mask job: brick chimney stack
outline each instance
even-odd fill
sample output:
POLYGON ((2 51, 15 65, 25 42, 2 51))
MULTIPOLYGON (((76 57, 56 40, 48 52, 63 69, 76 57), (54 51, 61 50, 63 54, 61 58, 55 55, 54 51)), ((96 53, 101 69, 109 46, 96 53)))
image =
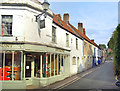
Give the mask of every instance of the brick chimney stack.
POLYGON ((56 16, 60 19, 61 19, 61 15, 60 14, 56 14, 56 16))
POLYGON ((83 34, 86 35, 85 28, 83 28, 83 34))
POLYGON ((94 39, 90 40, 94 43, 94 39))
POLYGON ((78 29, 83 35, 83 23, 80 23, 79 21, 78 25, 78 29))
POLYGON ((65 13, 63 17, 63 20, 67 25, 69 21, 69 14, 67 13, 65 13))

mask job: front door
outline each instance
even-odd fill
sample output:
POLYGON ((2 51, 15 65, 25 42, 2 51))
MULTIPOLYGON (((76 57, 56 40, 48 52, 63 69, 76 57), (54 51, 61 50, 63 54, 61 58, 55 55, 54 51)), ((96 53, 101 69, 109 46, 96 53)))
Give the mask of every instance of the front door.
POLYGON ((27 60, 26 62, 25 73, 26 85, 32 85, 32 79, 34 76, 34 61, 32 60, 27 60))
POLYGON ((31 77, 31 61, 26 61, 26 71, 25 76, 26 78, 31 77))

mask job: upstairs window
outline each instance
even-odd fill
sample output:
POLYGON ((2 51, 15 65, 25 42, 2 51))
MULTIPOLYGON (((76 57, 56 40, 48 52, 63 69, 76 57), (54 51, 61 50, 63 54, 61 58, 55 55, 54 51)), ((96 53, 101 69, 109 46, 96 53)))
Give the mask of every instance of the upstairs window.
POLYGON ((12 22, 13 16, 11 15, 2 15, 2 22, 1 27, 1 31, 0 35, 3 36, 11 36, 12 34, 12 22))
POLYGON ((85 41, 84 43, 84 48, 88 47, 87 46, 87 43, 85 41))
POLYGON ((76 37, 76 48, 78 51, 78 39, 76 37))
POLYGON ((66 47, 69 47, 69 34, 66 33, 66 47))
POLYGON ((52 27, 52 42, 55 43, 56 43, 56 29, 53 25, 52 27))

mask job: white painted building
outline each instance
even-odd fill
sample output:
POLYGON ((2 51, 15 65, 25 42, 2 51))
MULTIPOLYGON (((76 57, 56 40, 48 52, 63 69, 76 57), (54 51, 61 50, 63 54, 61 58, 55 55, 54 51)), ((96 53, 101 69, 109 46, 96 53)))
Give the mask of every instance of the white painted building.
MULTIPOLYGON (((0 70, 3 76, 1 76, 2 88, 5 89, 25 89, 27 85, 44 86, 48 85, 57 81, 63 80, 64 79, 69 76, 77 73, 82 71, 84 66, 82 58, 83 56, 83 44, 82 39, 81 37, 76 35, 64 22, 57 18, 57 16, 53 14, 54 13, 49 10, 47 12, 47 18, 45 18, 45 22, 45 28, 39 30, 35 15, 42 13, 42 8, 40 4, 41 3, 36 0, 3 0, 2 2, 1 0, 2 5, 0 7, 0 17, 1 15, 0 22, 0 30, 1 34, 0 39, 1 42, 0 47, 1 48, 0 52, 2 56, 0 62, 2 65, 0 66, 0 70), (8 74, 4 72, 7 69, 8 74)), ((42 15, 41 19, 43 19, 44 17, 42 15)))

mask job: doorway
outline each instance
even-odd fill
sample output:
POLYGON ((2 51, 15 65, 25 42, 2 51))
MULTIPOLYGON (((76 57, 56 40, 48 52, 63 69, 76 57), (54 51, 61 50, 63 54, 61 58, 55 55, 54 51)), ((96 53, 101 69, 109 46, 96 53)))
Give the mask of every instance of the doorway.
POLYGON ((34 60, 32 59, 28 60, 26 60, 25 75, 26 83, 26 85, 32 85, 32 79, 34 76, 34 60))

